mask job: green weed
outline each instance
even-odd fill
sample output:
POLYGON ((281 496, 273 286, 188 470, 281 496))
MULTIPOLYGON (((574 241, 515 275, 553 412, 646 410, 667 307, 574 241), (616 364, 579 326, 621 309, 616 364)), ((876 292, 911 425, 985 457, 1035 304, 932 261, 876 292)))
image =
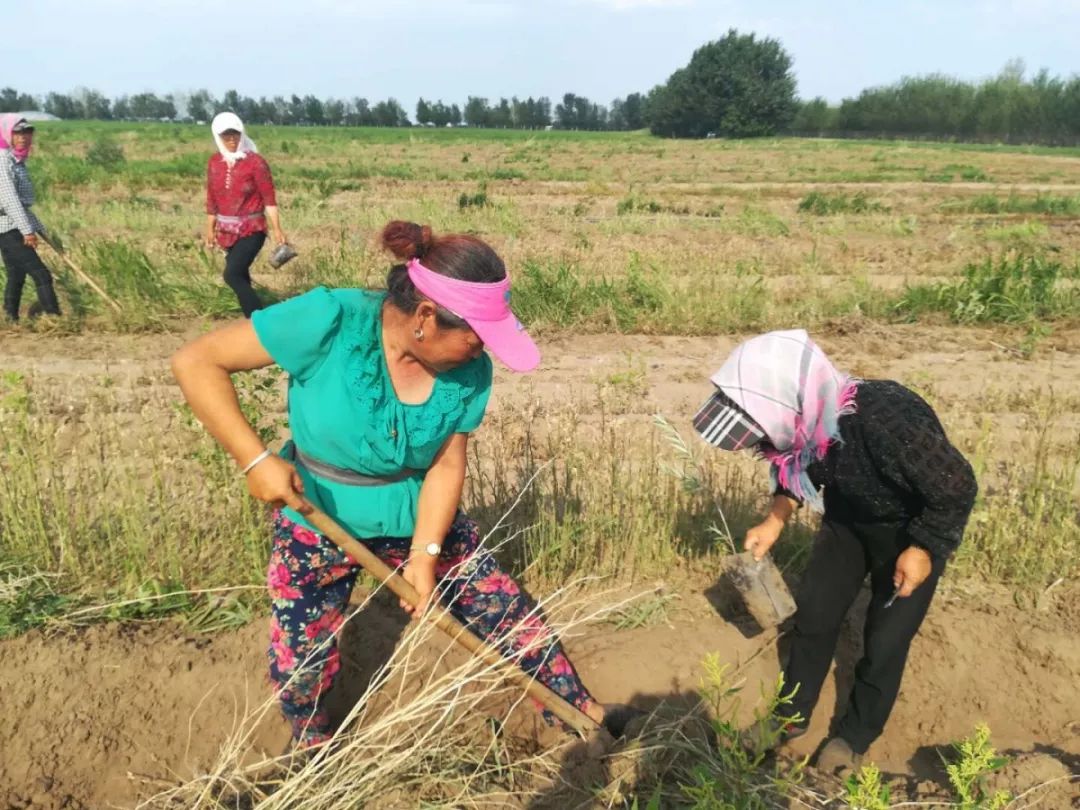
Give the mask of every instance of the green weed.
POLYGON ((787 236, 790 232, 788 225, 778 216, 764 209, 747 204, 740 213, 734 223, 736 230, 748 236, 765 237, 778 237, 787 236))
POLYGON ((774 719, 797 720, 786 710, 792 696, 785 692, 781 676, 773 692, 763 695, 763 704, 756 707, 750 727, 758 731, 758 745, 744 745, 747 733, 736 719, 739 713, 739 688, 732 686, 728 665, 722 664, 718 653, 706 657, 701 692, 703 700, 710 710, 712 731, 717 742, 709 756, 703 756, 678 778, 687 807, 697 810, 763 810, 774 807, 775 798, 791 793, 800 780, 803 762, 788 766, 777 760, 768 766, 766 752, 779 742, 780 724, 774 724, 774 719))
POLYGON ((922 170, 921 179, 925 182, 949 183, 959 180, 966 182, 989 182, 990 178, 984 170, 974 165, 950 163, 937 170, 922 170))
POLYGON ((53 617, 69 609, 77 601, 71 596, 57 591, 54 584, 57 577, 40 571, 8 563, 0 565, 0 639, 9 638, 44 625, 53 617))
MULTIPOLYGON (((956 561, 957 568, 981 578, 1008 583, 1022 587, 1043 589, 1061 577, 1068 579, 1079 575, 1080 524, 1076 520, 1075 486, 1080 474, 1080 435, 1073 444, 1074 452, 1063 454, 1053 451, 1053 439, 1065 428, 1059 423, 1054 398, 1050 396, 1035 403, 1027 418, 1034 429, 1020 461, 1006 462, 997 469, 1001 481, 992 489, 982 486, 956 561), (1031 543, 1031 537, 1040 537, 1040 543, 1031 543)), ((989 456, 993 447, 992 427, 988 420, 983 425, 983 436, 975 453, 973 465, 981 482, 986 476, 989 456)))
POLYGON ((1024 197, 1014 194, 1004 198, 991 194, 982 194, 967 200, 943 203, 941 209, 946 212, 953 212, 983 214, 1037 214, 1055 216, 1075 216, 1080 213, 1080 196, 1064 196, 1049 194, 1039 194, 1034 197, 1024 197))
POLYGON ((980 724, 973 735, 954 745, 958 760, 947 764, 946 769, 956 797, 955 807, 959 810, 1000 810, 1010 802, 1010 795, 1004 791, 989 793, 984 784, 986 777, 1006 764, 1008 760, 998 755, 990 743, 990 729, 984 724, 980 724))
POLYGON ((1036 220, 1028 220, 1020 223, 989 228, 984 232, 985 238, 1011 245, 1026 247, 1032 246, 1048 237, 1049 230, 1045 224, 1036 220))
POLYGON ((804 197, 799 203, 798 208, 800 212, 821 216, 848 213, 857 214, 880 213, 886 212, 890 209, 882 203, 869 199, 865 192, 858 192, 852 195, 841 193, 830 193, 814 191, 804 197))
POLYGON ((882 780, 882 775, 878 767, 873 764, 866 764, 856 773, 849 777, 845 785, 845 803, 854 810, 890 810, 892 805, 889 787, 882 780))
POLYGON ((617 630, 625 630, 641 628, 650 626, 668 621, 668 609, 675 598, 674 594, 666 593, 657 593, 638 600, 615 611, 607 620, 617 630))
POLYGON ((484 208, 490 206, 491 204, 485 189, 481 188, 480 190, 472 194, 462 192, 458 199, 458 209, 463 210, 474 208, 484 208))
MULTIPOLYGON (((16 408, 0 410, 0 563, 61 578, 65 593, 109 603, 133 602, 105 614, 119 618, 159 616, 197 604, 181 593, 190 589, 260 582, 265 561, 265 510, 246 495, 234 466, 217 445, 180 412, 171 419, 158 411, 147 424, 118 422, 109 415, 107 390, 100 401, 81 404, 91 414, 65 431, 79 445, 79 452, 64 451, 58 443, 55 421, 43 417, 32 397, 16 408), (164 600, 150 598, 180 592, 164 600)), ((268 405, 279 393, 252 375, 240 381, 241 404, 247 414, 259 413, 264 437, 276 436, 280 427, 264 422, 276 412, 268 405)))
POLYGON ((616 212, 619 216, 634 213, 659 213, 664 210, 662 205, 654 200, 643 200, 634 196, 627 196, 618 202, 616 208, 616 212))

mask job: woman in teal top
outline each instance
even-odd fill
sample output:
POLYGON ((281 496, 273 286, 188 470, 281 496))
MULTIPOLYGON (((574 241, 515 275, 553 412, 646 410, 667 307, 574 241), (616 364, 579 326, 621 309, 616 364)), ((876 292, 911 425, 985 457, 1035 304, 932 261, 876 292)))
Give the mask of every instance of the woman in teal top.
POLYGON ((624 707, 607 711, 590 697, 551 630, 536 616, 528 599, 480 542, 476 524, 460 512, 468 436, 482 421, 491 388, 492 366, 484 346, 514 371, 530 371, 539 363, 539 352, 509 310, 509 281, 503 262, 487 244, 471 236, 433 237, 429 228, 393 221, 383 230, 383 245, 403 262, 389 272, 387 293, 320 288, 255 313, 253 318, 209 333, 180 349, 173 358, 173 371, 194 413, 241 466, 252 496, 276 506, 268 583, 272 600, 270 673, 299 747, 324 743, 334 732, 323 702, 340 666, 335 638, 359 568, 329 540, 315 532, 303 517, 312 504, 328 513, 392 567, 404 566, 403 575, 422 596, 420 612, 434 595, 480 636, 520 659, 522 668, 616 734, 629 716, 624 707), (273 364, 288 372, 289 417, 293 439, 280 457, 267 451, 240 410, 230 374, 273 364))

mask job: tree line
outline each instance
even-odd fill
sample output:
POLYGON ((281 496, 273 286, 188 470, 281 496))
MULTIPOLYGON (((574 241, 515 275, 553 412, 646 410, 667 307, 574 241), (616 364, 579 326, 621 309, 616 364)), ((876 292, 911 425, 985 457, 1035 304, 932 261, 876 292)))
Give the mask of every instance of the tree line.
POLYGON ((1028 79, 1022 62, 1012 61, 997 75, 979 82, 963 81, 939 74, 903 78, 894 84, 867 89, 857 96, 831 106, 821 97, 801 104, 789 127, 791 131, 802 134, 825 135, 859 134, 1028 143, 1058 144, 1075 143, 1080 137, 1080 77, 1063 78, 1052 76, 1044 69, 1028 79))
MULTIPOLYGON (((218 99, 206 90, 160 95, 148 92, 110 99, 94 89, 80 88, 70 93, 51 92, 40 98, 8 87, 0 89, 0 112, 42 111, 65 120, 121 120, 207 122, 220 111, 233 111, 247 123, 316 126, 365 126, 402 127, 414 125, 405 108, 394 97, 373 104, 363 97, 346 100, 297 95, 253 98, 230 89, 218 99)), ((464 106, 419 98, 415 110, 415 125, 532 129, 555 128, 597 130, 627 130, 644 128, 643 99, 640 93, 616 100, 608 107, 569 92, 555 105, 548 97, 502 98, 493 103, 484 97, 470 96, 464 106)))
POLYGON ((0 89, 0 112, 42 111, 66 120, 119 120, 207 122, 220 111, 233 111, 248 123, 264 124, 376 126, 393 127, 410 125, 408 113, 393 97, 373 104, 363 97, 350 100, 321 99, 312 95, 286 97, 281 96, 253 98, 231 89, 218 99, 207 90, 159 95, 149 92, 109 99, 96 90, 80 88, 70 93, 51 92, 39 98, 9 87, 0 89))
POLYGON ((654 135, 673 137, 752 137, 782 134, 996 140, 1035 143, 1073 143, 1080 139, 1080 77, 1060 78, 1043 71, 1028 79, 1022 63, 1012 62, 996 76, 980 81, 965 81, 939 74, 903 78, 891 85, 870 88, 833 106, 822 98, 799 100, 792 60, 778 40, 734 31, 697 49, 687 64, 647 93, 633 93, 604 105, 571 92, 555 103, 547 97, 489 99, 470 95, 464 104, 420 98, 413 119, 394 97, 371 104, 365 97, 346 100, 298 95, 251 98, 231 89, 218 99, 206 90, 160 96, 148 92, 111 99, 86 87, 67 94, 53 92, 39 98, 10 87, 0 89, 0 112, 42 110, 64 119, 92 119, 209 121, 218 111, 231 110, 249 123, 321 126, 460 126, 521 129, 634 130, 648 127, 654 135))

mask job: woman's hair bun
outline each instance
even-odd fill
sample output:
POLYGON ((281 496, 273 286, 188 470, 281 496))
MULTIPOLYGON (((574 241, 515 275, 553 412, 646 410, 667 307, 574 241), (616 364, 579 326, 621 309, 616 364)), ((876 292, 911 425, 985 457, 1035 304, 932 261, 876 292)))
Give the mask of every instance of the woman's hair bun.
POLYGON ((434 244, 435 240, 432 230, 429 226, 399 220, 395 220, 387 224, 383 230, 381 239, 383 247, 398 259, 402 261, 407 261, 415 258, 422 259, 430 250, 434 244))

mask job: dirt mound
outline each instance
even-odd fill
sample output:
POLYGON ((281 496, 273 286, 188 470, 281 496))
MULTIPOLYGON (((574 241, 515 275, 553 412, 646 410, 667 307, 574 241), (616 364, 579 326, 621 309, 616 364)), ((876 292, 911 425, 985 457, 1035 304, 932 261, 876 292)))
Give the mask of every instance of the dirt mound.
MULTIPOLYGON (((262 651, 264 630, 261 621, 230 635, 212 639, 183 636, 171 624, 136 628, 108 625, 46 637, 36 633, 3 643, 0 670, 0 703, 6 722, 0 762, 0 806, 95 808, 126 803, 171 777, 190 777, 209 764, 245 713, 265 698, 262 651)), ((288 733, 270 724, 260 742, 270 748, 283 745, 288 733)))
MULTIPOLYGON (((132 805, 138 798, 201 773, 210 765, 246 715, 266 700, 263 620, 241 630, 212 638, 188 636, 175 623, 130 627, 107 625, 47 637, 37 633, 0 643, 0 715, 6 719, 0 759, 0 806, 78 809, 132 805)), ((1067 777, 1080 771, 1080 704, 1074 687, 1080 680, 1080 651, 1075 628, 1057 612, 1025 612, 1005 602, 986 603, 954 589, 944 589, 914 647, 901 698, 885 735, 868 753, 884 772, 906 782, 915 796, 946 783, 940 753, 983 721, 990 726, 998 750, 1017 757, 994 782, 1018 794, 1049 782, 1029 796, 1043 796, 1041 807, 1058 807, 1075 789, 1067 777)), ((718 652, 746 687, 747 703, 776 680, 779 652, 769 633, 749 638, 719 616, 702 593, 686 593, 662 622, 638 629, 616 630, 609 624, 596 624, 566 643, 587 684, 604 701, 629 701, 643 707, 696 703, 704 656, 718 652)), ((341 715, 389 653, 406 624, 391 603, 375 600, 350 625, 342 646, 345 670, 335 704, 341 715)), ((808 735, 797 743, 796 754, 812 752, 827 734, 839 694, 845 694, 859 640, 853 624, 846 633, 835 678, 830 680, 808 735)), ((272 712, 258 726, 250 746, 252 757, 280 753, 288 737, 284 725, 272 712)), ((432 661, 444 651, 432 644, 432 661)), ((1058 597, 1072 604, 1076 594, 1058 597)))

